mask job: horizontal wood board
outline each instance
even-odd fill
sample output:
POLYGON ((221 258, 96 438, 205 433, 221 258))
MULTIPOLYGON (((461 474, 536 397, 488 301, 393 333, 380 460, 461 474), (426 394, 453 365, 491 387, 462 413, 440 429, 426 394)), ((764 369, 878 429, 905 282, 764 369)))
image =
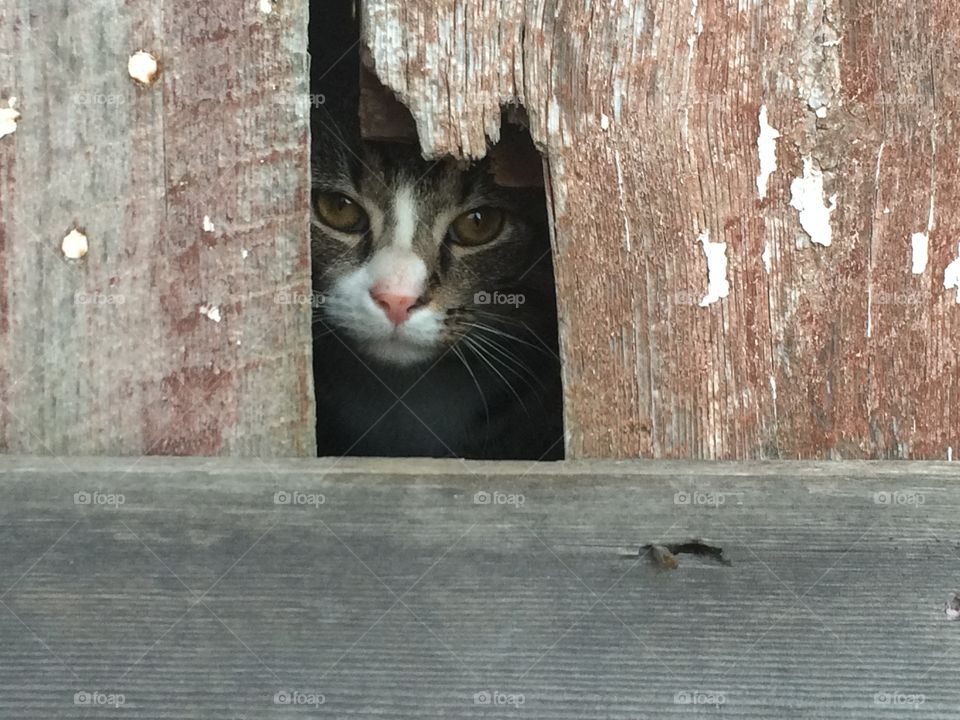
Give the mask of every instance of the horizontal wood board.
POLYGON ((654 720, 694 717, 954 720, 960 712, 956 662, 960 623, 945 616, 945 603, 960 587, 960 490, 956 465, 924 463, 738 464, 612 462, 553 464, 367 461, 142 460, 5 457, 0 465, 0 714, 10 718, 169 718, 207 720, 285 718, 505 718, 654 720), (669 571, 635 552, 646 543, 678 542, 697 537, 721 548, 730 565, 687 554, 669 571))

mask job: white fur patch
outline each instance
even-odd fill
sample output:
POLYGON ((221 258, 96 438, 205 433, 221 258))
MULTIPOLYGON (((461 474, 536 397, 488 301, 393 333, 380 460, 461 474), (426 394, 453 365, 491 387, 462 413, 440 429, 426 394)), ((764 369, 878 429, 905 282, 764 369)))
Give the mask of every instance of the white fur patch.
POLYGON ((418 223, 416 196, 412 185, 403 185, 396 191, 394 206, 394 221, 392 243, 396 248, 411 250, 418 223))

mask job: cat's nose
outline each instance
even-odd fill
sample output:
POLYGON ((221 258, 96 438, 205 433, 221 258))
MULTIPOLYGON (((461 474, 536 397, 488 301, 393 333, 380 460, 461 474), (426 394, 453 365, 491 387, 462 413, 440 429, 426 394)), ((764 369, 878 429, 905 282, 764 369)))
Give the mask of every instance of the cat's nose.
POLYGON ((418 302, 418 298, 414 296, 383 291, 375 289, 371 289, 370 296, 379 307, 382 308, 391 322, 397 325, 401 324, 409 318, 410 312, 418 302))

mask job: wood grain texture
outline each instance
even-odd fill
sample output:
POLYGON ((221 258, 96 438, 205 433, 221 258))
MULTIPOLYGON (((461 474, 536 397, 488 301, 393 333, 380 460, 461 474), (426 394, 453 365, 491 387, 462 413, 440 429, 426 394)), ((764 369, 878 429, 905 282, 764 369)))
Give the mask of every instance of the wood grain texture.
POLYGON ((6 457, 0 468, 0 715, 21 720, 92 717, 224 720, 300 717, 481 718, 533 717, 545 720, 653 720, 692 717, 954 720, 960 708, 954 651, 960 626, 943 612, 951 593, 958 591, 960 498, 954 465, 921 463, 738 464, 609 462, 548 464, 333 460, 289 461, 118 459, 89 460, 6 457), (682 542, 698 536, 721 548, 730 565, 681 553, 677 570, 666 570, 636 553, 641 544, 682 542), (74 704, 75 693, 124 696, 121 708, 74 704), (278 691, 315 694, 318 704, 294 707, 274 703, 278 691), (291 504, 275 503, 275 494, 297 492, 291 504))
POLYGON ((167 0, 163 3, 61 2, 38 7, 24 0, 0 5, 0 101, 16 95, 22 117, 15 133, 0 139, 0 451, 46 454, 221 454, 308 455, 315 452, 310 346, 308 140, 307 1, 286 0, 265 13, 253 2, 213 5, 197 0, 167 0), (141 48, 159 57, 161 71, 154 85, 138 86, 127 74, 127 57, 141 48), (90 252, 81 260, 67 261, 60 251, 61 238, 75 226, 88 235, 90 252))
POLYGON ((956 290, 944 289, 944 271, 959 253, 960 168, 954 150, 960 141, 960 77, 956 72, 960 19, 948 2, 694 0, 686 4, 632 0, 604 3, 438 0, 369 0, 362 4, 364 40, 376 74, 411 108, 426 155, 482 156, 499 134, 501 106, 518 103, 526 109, 533 138, 545 153, 552 205, 565 377, 569 457, 793 458, 943 458, 960 450, 960 309, 956 290), (837 203, 829 218, 832 245, 814 243, 791 203, 795 179, 804 177, 804 162, 824 183, 814 194, 822 207, 837 203), (729 296, 706 306, 707 264, 700 236, 725 245, 729 296), (760 108, 780 137, 774 141, 778 165, 761 200, 758 192, 760 108), (911 273, 913 233, 929 235, 929 261, 921 274, 911 273))

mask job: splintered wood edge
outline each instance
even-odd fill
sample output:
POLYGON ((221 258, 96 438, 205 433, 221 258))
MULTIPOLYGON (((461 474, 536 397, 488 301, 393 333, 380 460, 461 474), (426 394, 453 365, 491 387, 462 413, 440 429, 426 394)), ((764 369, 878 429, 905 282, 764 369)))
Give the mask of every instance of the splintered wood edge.
MULTIPOLYGON (((416 122, 408 109, 391 90, 381 83, 371 66, 368 53, 363 53, 364 61, 361 65, 359 116, 361 135, 364 139, 379 142, 419 143, 416 122)), ((500 140, 487 151, 496 184, 505 187, 544 187, 543 160, 536 148, 525 126, 523 110, 515 107, 513 112, 507 112, 507 119, 513 122, 502 124, 500 140)))

